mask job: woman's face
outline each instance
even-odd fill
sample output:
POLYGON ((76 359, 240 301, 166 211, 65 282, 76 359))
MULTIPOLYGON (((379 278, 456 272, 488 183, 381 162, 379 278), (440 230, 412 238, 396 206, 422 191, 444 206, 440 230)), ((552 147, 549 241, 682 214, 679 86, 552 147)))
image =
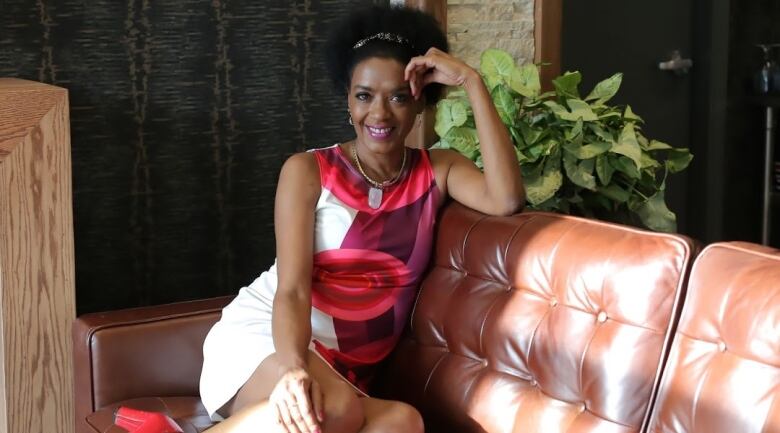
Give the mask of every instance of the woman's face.
POLYGON ((407 135, 414 125, 415 119, 422 106, 422 101, 414 101, 408 82, 404 80, 405 65, 394 59, 375 57, 370 57, 355 65, 351 79, 348 100, 348 105, 353 121, 358 143, 377 153, 388 153, 403 146, 407 135))

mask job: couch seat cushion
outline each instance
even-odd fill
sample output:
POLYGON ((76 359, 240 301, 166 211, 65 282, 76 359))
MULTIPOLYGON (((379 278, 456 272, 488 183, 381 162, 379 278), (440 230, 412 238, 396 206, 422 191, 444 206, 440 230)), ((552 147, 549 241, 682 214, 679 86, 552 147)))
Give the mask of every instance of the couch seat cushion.
POLYGON ((126 406, 138 410, 162 412, 174 419, 182 428, 185 433, 200 433, 214 424, 211 420, 201 402, 199 397, 151 397, 149 398, 141 398, 122 401, 103 408, 87 416, 87 422, 96 432, 107 433, 127 433, 124 429, 114 426, 113 421, 114 411, 121 406, 126 406))

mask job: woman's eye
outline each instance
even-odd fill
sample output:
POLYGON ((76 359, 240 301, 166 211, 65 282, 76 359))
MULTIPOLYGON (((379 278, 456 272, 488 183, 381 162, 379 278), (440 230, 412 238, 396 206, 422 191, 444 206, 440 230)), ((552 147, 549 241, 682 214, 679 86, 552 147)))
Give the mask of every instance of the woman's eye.
POLYGON ((355 98, 360 101, 365 101, 369 99, 369 95, 366 93, 359 93, 355 95, 355 98))
POLYGON ((409 99, 409 95, 405 94, 397 94, 399 95, 395 95, 392 97, 392 101, 400 103, 404 103, 408 101, 409 99))

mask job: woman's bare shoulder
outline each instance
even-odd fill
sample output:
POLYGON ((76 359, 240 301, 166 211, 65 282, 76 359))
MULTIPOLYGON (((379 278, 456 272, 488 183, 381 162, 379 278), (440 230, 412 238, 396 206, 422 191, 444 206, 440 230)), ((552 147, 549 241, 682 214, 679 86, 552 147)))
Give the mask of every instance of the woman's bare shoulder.
POLYGON ((282 167, 279 179, 280 186, 286 184, 294 188, 298 193, 319 195, 320 189, 320 185, 319 166, 317 162, 316 157, 312 152, 301 152, 292 155, 285 161, 282 167))

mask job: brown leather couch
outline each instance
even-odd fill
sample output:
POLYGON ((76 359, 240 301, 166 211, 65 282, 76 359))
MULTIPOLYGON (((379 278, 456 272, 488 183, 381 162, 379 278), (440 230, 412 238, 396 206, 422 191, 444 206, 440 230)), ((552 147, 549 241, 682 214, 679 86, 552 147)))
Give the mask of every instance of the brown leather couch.
MULTIPOLYGON (((707 248, 696 263, 680 329, 675 330, 695 249, 690 239, 561 215, 531 212, 509 217, 488 217, 454 204, 441 214, 433 265, 422 285, 407 334, 387 363, 374 392, 379 396, 403 399, 421 409, 429 432, 654 432, 780 432, 780 271, 778 253, 748 245, 717 245, 707 248)), ((122 431, 110 426, 113 411, 118 405, 167 412, 189 432, 201 431, 211 424, 197 396, 202 340, 230 298, 215 299, 81 316, 74 324, 77 433, 122 431)))

